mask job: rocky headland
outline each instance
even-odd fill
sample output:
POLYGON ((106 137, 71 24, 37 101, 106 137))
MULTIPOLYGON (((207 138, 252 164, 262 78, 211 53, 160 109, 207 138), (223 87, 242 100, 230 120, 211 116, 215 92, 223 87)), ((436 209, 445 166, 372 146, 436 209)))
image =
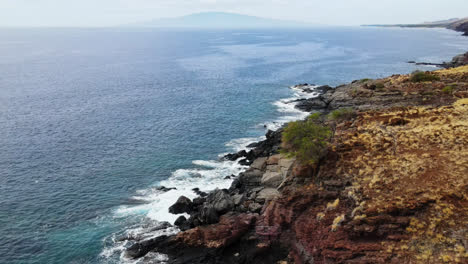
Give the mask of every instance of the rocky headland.
MULTIPOLYGON (((452 30, 463 33, 463 36, 468 36, 468 18, 460 18, 462 19, 455 18, 457 19, 452 19, 441 21, 421 23, 422 24, 405 24, 383 25, 366 25, 364 26, 381 27, 392 27, 415 28, 444 28, 452 30)), ((438 63, 428 62, 424 62, 408 61, 408 63, 412 63, 418 65, 423 65, 434 66, 444 68, 449 68, 462 66, 468 64, 468 51, 467 53, 459 55, 455 57, 449 62, 438 63)))
POLYGON ((454 18, 456 19, 451 19, 442 21, 428 22, 417 24, 393 24, 387 25, 389 24, 369 25, 363 25, 366 26, 389 27, 394 27, 417 28, 445 28, 460 32, 462 32, 464 36, 468 36, 468 18, 454 18))
POLYGON ((364 79, 333 88, 323 86, 318 89, 306 84, 294 87, 309 92, 320 92, 320 96, 300 101, 295 107, 314 113, 314 122, 332 132, 320 157, 314 164, 305 164, 293 156, 282 151, 284 128, 266 133, 266 140, 251 145, 252 150, 227 155, 225 159, 236 160, 251 166, 235 178, 230 188, 204 193, 192 200, 182 196, 170 209, 170 213, 190 215, 179 217, 175 224, 182 230, 177 234, 136 242, 125 252, 128 258, 141 258, 151 264, 144 256, 150 251, 166 254, 169 258, 168 263, 468 263, 468 65, 431 72, 419 72, 408 75, 394 75, 387 78, 375 80, 364 79))

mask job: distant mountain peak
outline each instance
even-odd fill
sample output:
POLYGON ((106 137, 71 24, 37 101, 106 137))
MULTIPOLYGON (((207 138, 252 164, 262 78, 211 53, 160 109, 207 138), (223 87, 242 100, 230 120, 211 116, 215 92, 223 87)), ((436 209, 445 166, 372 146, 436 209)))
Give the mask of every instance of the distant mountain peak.
POLYGON ((253 16, 234 13, 220 12, 212 11, 214 12, 201 12, 173 18, 165 18, 157 19, 147 22, 138 24, 134 26, 157 27, 178 27, 201 28, 248 28, 287 27, 304 27, 312 25, 302 22, 281 20, 268 18, 264 18, 253 16))

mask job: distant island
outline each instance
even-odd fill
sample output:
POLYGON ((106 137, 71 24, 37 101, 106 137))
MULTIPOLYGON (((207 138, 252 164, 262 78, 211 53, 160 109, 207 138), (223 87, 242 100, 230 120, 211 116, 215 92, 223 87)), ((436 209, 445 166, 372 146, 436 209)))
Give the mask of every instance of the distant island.
POLYGON ((238 14, 234 13, 218 12, 202 12, 174 18, 163 18, 141 23, 130 25, 132 26, 155 27, 182 28, 262 28, 295 27, 307 27, 313 25, 304 22, 281 20, 238 14))
POLYGON ((456 31, 463 32, 465 36, 468 36, 468 17, 466 18, 454 18, 446 20, 430 22, 426 22, 419 24, 382 24, 364 25, 362 26, 383 27, 394 27, 417 28, 444 28, 451 29, 456 31))

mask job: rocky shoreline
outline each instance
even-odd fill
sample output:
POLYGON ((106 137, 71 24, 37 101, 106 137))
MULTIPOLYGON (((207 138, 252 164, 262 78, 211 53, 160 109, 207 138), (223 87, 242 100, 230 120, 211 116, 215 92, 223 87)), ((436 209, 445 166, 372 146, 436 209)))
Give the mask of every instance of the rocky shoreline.
POLYGON ((408 63, 419 65, 433 66, 443 68, 447 68, 445 69, 462 66, 468 64, 468 51, 467 53, 458 55, 456 56, 449 62, 438 63, 422 62, 408 61, 408 63))
MULTIPOLYGON (((300 100, 295 107, 304 111, 321 113, 321 123, 332 128, 334 133, 328 152, 314 169, 280 153, 282 129, 267 132, 266 140, 250 145, 251 150, 226 155, 224 159, 237 160, 250 168, 235 178, 230 188, 204 193, 192 200, 182 196, 169 210, 175 214, 189 214, 189 219, 181 215, 174 224, 182 231, 175 235, 159 237, 143 241, 136 241, 125 253, 128 258, 143 258, 149 251, 168 255, 168 263, 410 263, 426 258, 416 242, 406 242, 418 238, 411 235, 415 221, 421 229, 431 222, 425 219, 438 208, 448 208, 452 211, 446 221, 456 221, 462 228, 438 226, 429 231, 448 238, 442 242, 460 250, 448 253, 438 244, 434 244, 427 263, 439 263, 449 259, 455 261, 468 261, 468 232, 462 227, 468 223, 466 211, 454 212, 453 205, 467 210, 468 168, 459 162, 457 169, 435 168, 448 175, 449 188, 462 192, 461 196, 446 193, 430 185, 424 190, 405 189, 412 185, 414 175, 426 177, 426 172, 434 170, 417 157, 404 156, 419 151, 422 156, 436 162, 447 147, 460 146, 463 160, 468 142, 465 104, 455 103, 468 96, 468 65, 457 68, 426 73, 437 77, 433 81, 415 82, 412 75, 397 75, 377 80, 359 80, 338 87, 299 85, 294 88, 310 93, 321 93, 318 97, 300 100), (406 145, 398 145, 396 138, 401 135, 422 120, 442 119, 456 132, 453 139, 441 142, 436 157, 417 143, 407 154, 406 145), (404 169, 413 173, 401 183, 387 179, 403 176, 404 172, 392 171, 391 160, 405 157, 410 164, 404 169), (332 120, 326 116, 337 109, 352 109, 353 114, 343 119, 332 120), (380 166, 373 164, 372 157, 381 162, 380 166), (378 170, 383 178, 375 179, 378 170), (391 158, 380 157, 386 152, 391 158), (387 191, 392 197, 384 196, 387 191)), ((414 133, 421 133, 418 126, 413 128, 414 133)), ((423 178, 430 183, 434 178, 423 178)), ((415 136, 425 138, 425 134, 415 136)), ((453 161, 443 160, 448 164, 453 161)))

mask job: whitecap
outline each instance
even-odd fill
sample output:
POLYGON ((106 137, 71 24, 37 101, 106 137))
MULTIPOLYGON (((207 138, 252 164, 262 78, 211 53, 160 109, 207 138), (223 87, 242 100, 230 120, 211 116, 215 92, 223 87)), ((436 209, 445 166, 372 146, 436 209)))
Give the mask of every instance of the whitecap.
POLYGON ((251 144, 265 139, 267 137, 263 136, 259 136, 261 137, 254 137, 242 138, 234 139, 226 143, 225 146, 229 148, 234 152, 238 152, 244 150, 249 150, 249 148, 247 146, 251 144))

